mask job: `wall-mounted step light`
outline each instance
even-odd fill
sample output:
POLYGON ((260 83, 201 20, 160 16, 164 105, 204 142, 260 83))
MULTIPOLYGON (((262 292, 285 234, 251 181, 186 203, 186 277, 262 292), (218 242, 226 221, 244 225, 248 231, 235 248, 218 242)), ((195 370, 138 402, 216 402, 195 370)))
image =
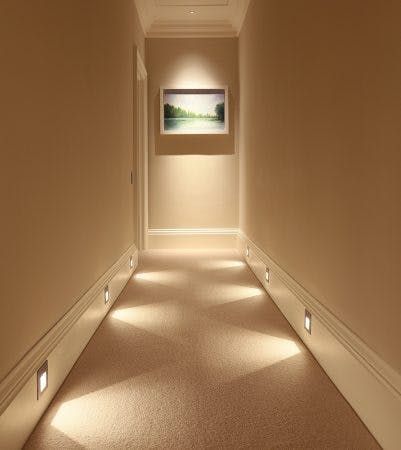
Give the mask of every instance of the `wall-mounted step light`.
POLYGON ((268 267, 266 267, 265 272, 265 279, 268 284, 270 281, 270 272, 268 267))
POLYGON ((305 309, 304 323, 304 327, 307 331, 310 335, 311 334, 312 318, 312 316, 310 312, 305 309))
POLYGON ((133 258, 133 256, 130 256, 129 261, 129 267, 132 269, 134 265, 133 258))
POLYGON ((108 284, 104 289, 104 301, 106 305, 109 302, 110 298, 110 294, 108 284))
POLYGON ((48 386, 48 361, 46 360, 42 366, 38 369, 37 374, 37 399, 41 398, 40 397, 47 388, 48 386))
POLYGON ((250 253, 250 251, 249 246, 246 246, 246 257, 249 257, 250 253))

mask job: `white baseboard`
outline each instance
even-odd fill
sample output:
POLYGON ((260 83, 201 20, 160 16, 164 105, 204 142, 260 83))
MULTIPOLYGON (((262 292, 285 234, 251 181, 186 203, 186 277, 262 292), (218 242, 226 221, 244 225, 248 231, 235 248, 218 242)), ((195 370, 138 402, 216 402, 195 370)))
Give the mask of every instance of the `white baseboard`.
POLYGON ((148 229, 148 249, 163 249, 186 248, 235 248, 237 245, 238 229, 234 228, 168 228, 163 229, 148 229))
MULTIPOLYGON (((384 449, 401 449, 401 375, 390 367, 357 336, 245 235, 239 232, 238 247, 248 264, 289 322, 329 376, 384 449), (312 312, 312 335, 307 334, 303 326, 305 308, 312 312), (270 272, 269 284, 265 279, 266 265, 270 272), (245 256, 247 245, 251 251, 249 257, 245 256)), ((84 348, 137 266, 138 253, 133 245, 89 290, 59 322, 26 355, 0 384, 0 448, 15 449, 21 448, 84 348), (47 358, 49 365, 49 386, 38 402, 36 398, 36 371, 47 358), (108 304, 104 306, 103 289, 107 283, 112 297, 108 304), (134 268, 129 268, 129 258, 134 255, 134 268)), ((210 229, 175 229, 149 230, 149 238, 163 238, 159 243, 167 246, 154 248, 177 248, 174 244, 181 243, 182 247, 205 247, 205 243, 213 247, 236 247, 238 229, 210 229)))
POLYGON ((44 412, 81 353, 131 276, 138 264, 138 252, 135 246, 131 246, 97 281, 61 319, 24 357, 0 383, 0 448, 9 450, 21 448, 44 412), (37 401, 36 372, 46 359, 48 361, 49 379, 49 386, 37 401), (104 289, 107 284, 109 288, 110 298, 108 304, 104 303, 104 289), (130 256, 133 256, 133 267, 130 268, 130 256))
POLYGON ((379 443, 385 449, 401 449, 401 375, 393 369, 321 303, 308 292, 244 234, 240 231, 238 242, 239 250, 256 276, 294 329, 318 361, 328 375, 356 412, 379 443), (312 313, 312 332, 311 336, 304 328, 304 315, 305 309, 312 313), (270 269, 269 283, 265 278, 266 267, 270 269), (249 249, 249 257, 245 256, 247 245, 249 249))

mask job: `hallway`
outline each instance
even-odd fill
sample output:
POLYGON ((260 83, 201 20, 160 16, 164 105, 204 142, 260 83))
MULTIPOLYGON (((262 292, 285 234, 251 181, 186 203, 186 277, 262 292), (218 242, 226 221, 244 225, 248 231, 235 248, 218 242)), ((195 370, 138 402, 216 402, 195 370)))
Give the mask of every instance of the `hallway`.
POLYGON ((300 340, 251 272, 235 251, 183 251, 147 251, 141 257, 139 267, 78 360, 26 445, 28 449, 73 448, 323 448, 373 449, 379 446, 300 340))
POLYGON ((401 48, 400 44, 401 2, 397 0, 51 0, 0 0, 0 49, 2 74, 0 85, 1 222, 0 315, 0 450, 77 448, 184 449, 195 448, 370 449, 401 450, 401 151, 401 48))

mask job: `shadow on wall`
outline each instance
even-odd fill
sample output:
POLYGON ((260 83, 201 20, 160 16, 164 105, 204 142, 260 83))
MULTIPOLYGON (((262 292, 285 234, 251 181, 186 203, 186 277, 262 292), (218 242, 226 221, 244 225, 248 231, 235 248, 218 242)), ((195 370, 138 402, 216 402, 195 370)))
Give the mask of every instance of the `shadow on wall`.
POLYGON ((164 135, 160 134, 160 99, 159 92, 154 99, 154 113, 155 155, 231 155, 235 154, 235 119, 234 115, 235 107, 234 100, 229 90, 229 134, 198 134, 164 135))

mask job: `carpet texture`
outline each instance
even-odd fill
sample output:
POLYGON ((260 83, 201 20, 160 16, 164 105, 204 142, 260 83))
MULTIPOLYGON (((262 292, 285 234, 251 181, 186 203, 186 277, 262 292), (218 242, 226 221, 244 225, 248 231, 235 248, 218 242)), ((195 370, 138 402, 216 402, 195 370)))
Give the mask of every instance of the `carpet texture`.
POLYGON ((81 448, 104 449, 108 448, 169 449, 211 448, 296 449, 371 449, 380 448, 363 424, 305 347, 248 268, 235 251, 147 251, 141 258, 140 266, 95 334, 26 444, 26 449, 81 448))

